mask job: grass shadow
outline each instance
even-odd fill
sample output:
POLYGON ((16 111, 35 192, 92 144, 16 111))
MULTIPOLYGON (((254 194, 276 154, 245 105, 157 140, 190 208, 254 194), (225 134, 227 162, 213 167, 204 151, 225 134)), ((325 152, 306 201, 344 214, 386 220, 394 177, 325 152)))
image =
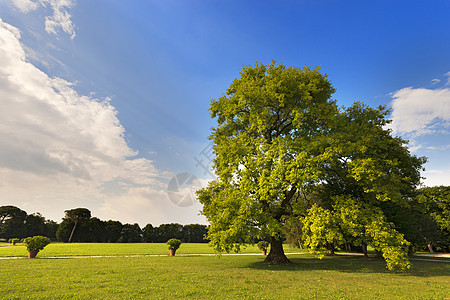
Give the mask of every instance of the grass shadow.
POLYGON ((410 270, 404 271, 391 271, 386 269, 386 264, 384 260, 377 258, 366 258, 359 256, 327 256, 320 260, 310 255, 303 255, 299 256, 290 256, 289 258, 292 263, 288 265, 278 265, 265 263, 261 260, 257 262, 250 263, 243 267, 260 270, 285 271, 333 271, 349 273, 378 273, 397 274, 406 276, 423 277, 433 277, 450 276, 450 264, 445 262, 425 261, 411 261, 412 266, 410 270))

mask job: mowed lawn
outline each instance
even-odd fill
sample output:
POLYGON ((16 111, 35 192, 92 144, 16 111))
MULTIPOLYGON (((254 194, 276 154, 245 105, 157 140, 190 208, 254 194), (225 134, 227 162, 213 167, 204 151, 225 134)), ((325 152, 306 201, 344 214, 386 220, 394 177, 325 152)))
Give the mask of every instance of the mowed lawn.
MULTIPOLYGON (((75 248, 79 249, 83 254, 104 255, 100 249, 106 249, 114 255, 126 255, 167 254, 167 246, 162 244, 51 244, 38 255, 38 259, 0 259, 0 299, 156 299, 160 298, 225 299, 251 298, 260 299, 404 299, 450 299, 450 263, 443 262, 413 261, 413 269, 406 272, 394 272, 386 270, 384 261, 374 259, 365 259, 361 257, 344 256, 326 257, 320 261, 309 254, 300 253, 289 256, 293 264, 288 266, 276 266, 263 263, 264 255, 214 256, 157 256, 61 258, 45 258, 45 251, 52 253, 72 253, 75 248), (133 253, 124 253, 134 248, 133 253), (153 250, 142 250, 149 247, 153 250)), ((184 247, 186 252, 197 250, 204 254, 210 248, 205 245, 193 244, 182 244, 179 253, 184 247)), ((0 256, 4 256, 5 247, 0 247, 0 256)))
MULTIPOLYGON (((137 255, 169 255, 168 245, 164 243, 69 243, 52 243, 39 252, 38 258, 61 256, 114 256, 137 255)), ((215 254, 213 248, 204 243, 183 243, 176 253, 181 255, 185 254, 215 254)), ((20 244, 13 246, 5 243, 0 245, 0 257, 27 257, 28 253, 24 245, 20 244)), ((241 253, 262 253, 256 246, 250 246, 241 249, 241 253)), ((290 253, 295 252, 304 252, 304 251, 286 246, 285 251, 290 253)))

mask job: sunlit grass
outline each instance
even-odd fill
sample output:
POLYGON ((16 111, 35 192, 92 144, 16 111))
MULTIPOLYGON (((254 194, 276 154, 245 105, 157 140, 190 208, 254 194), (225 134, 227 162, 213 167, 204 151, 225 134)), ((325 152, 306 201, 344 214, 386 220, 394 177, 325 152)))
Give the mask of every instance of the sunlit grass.
POLYGON ((321 261, 308 254, 300 255, 290 255, 293 264, 288 266, 276 266, 263 263, 264 256, 224 256, 220 258, 213 256, 180 256, 176 257, 162 256, 137 257, 38 259, 1 260, 0 293, 3 299, 90 299, 158 299, 181 298, 204 299, 239 299, 243 298, 268 299, 291 299, 296 298, 317 299, 447 299, 450 294, 450 263, 414 262, 413 269, 406 272, 398 272, 386 271, 384 261, 359 257, 326 257, 321 261))
MULTIPOLYGON (((113 256, 136 255, 168 255, 169 252, 168 247, 165 243, 69 243, 52 243, 39 252, 38 257, 71 256, 113 256)), ((208 244, 196 243, 185 243, 177 250, 177 254, 215 254, 214 250, 208 244)), ((25 246, 21 245, 13 246, 5 243, 5 247, 0 247, 0 257, 24 257, 28 256, 25 246)), ((249 246, 242 249, 241 253, 262 253, 256 246, 249 246)), ((285 252, 300 252, 301 250, 285 246, 285 252)))

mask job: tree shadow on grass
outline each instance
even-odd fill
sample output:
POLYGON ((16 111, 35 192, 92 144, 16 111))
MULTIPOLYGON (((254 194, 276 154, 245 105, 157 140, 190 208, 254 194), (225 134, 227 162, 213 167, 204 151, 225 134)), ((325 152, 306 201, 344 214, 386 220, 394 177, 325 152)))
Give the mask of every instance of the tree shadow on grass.
POLYGON ((303 255, 305 256, 289 257, 291 264, 287 265, 278 265, 265 263, 261 260, 257 262, 253 262, 243 267, 261 270, 286 271, 315 271, 319 270, 352 273, 378 273, 397 274, 405 276, 424 277, 429 277, 450 276, 450 263, 430 261, 411 261, 412 266, 410 270, 404 271, 397 270, 393 271, 387 270, 385 260, 377 258, 366 258, 359 256, 327 256, 320 260, 314 257, 303 255))

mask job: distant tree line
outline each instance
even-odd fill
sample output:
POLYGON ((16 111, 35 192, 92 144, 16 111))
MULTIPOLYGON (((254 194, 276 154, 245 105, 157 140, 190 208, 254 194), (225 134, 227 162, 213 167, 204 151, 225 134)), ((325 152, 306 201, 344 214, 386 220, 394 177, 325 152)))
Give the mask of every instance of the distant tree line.
POLYGON ((172 238, 176 238, 185 243, 205 243, 209 241, 204 238, 207 232, 207 226, 198 224, 182 225, 177 223, 165 224, 155 227, 149 224, 142 228, 137 223, 133 224, 127 223, 123 224, 119 221, 110 220, 104 221, 96 217, 92 217, 90 210, 83 208, 78 208, 65 211, 65 216, 60 224, 53 221, 45 219, 41 214, 37 213, 28 215, 26 212, 14 206, 0 206, 0 239, 8 240, 12 238, 24 238, 29 236, 40 235, 49 237, 52 241, 69 242, 92 242, 125 243, 150 242, 163 243, 172 238))
POLYGON ((28 214, 19 208, 14 206, 0 206, 0 239, 20 238, 21 239, 30 236, 41 235, 46 236, 53 240, 56 240, 56 232, 58 228, 58 224, 51 220, 46 219, 39 213, 28 214))

